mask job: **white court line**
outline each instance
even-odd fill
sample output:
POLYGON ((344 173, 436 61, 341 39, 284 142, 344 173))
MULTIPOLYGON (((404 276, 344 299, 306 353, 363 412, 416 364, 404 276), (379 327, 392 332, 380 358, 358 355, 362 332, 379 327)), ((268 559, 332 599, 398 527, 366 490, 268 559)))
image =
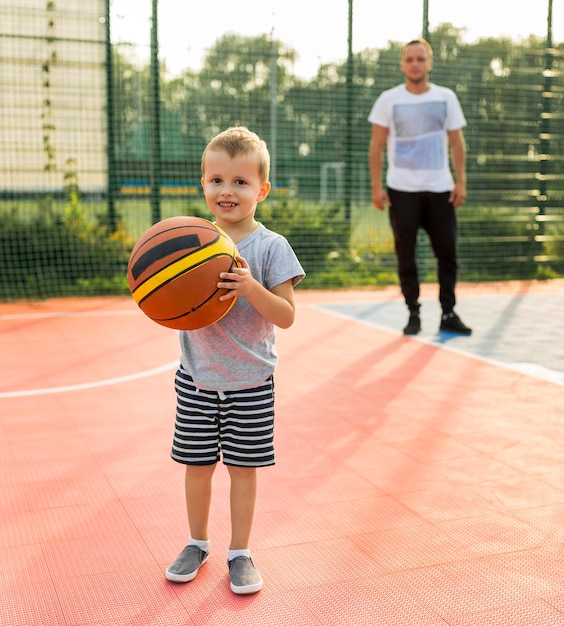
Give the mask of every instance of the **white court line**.
MULTIPOLYGON (((85 383, 56 387, 37 389, 0 392, 0 399, 19 397, 27 397, 40 395, 78 391, 128 382, 139 379, 153 376, 178 367, 178 359, 159 367, 129 375, 85 383)), ((12 320, 46 319, 74 317, 88 317, 109 316, 138 315, 140 311, 134 309, 130 311, 99 311, 36 313, 0 315, 0 321, 12 320)))
POLYGON ((24 397, 67 392, 78 391, 128 382, 153 376, 178 367, 179 363, 178 358, 174 361, 166 364, 159 367, 129 375, 102 380, 79 384, 66 386, 27 390, 3 392, 0 392, 0 399, 19 397, 24 397))
MULTIPOLYGON (((516 372, 541 380, 553 383, 560 386, 564 386, 564 373, 537 365, 532 363, 520 362, 511 363, 500 361, 486 357, 438 342, 421 337, 415 336, 409 336, 410 339, 464 356, 475 360, 516 372)), ((377 328, 386 332, 398 335, 403 336, 403 332, 390 328, 390 327, 359 319, 353 315, 350 315, 325 308, 331 304, 322 305, 309 305, 310 307, 324 312, 339 318, 358 323, 373 328, 377 328)))

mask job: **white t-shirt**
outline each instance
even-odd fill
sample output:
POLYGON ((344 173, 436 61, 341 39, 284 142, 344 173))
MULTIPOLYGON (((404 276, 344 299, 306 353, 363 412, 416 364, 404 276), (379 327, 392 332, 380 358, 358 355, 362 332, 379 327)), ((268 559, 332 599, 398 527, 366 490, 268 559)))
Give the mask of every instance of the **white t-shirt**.
MULTIPOLYGON (((243 297, 239 297, 227 315, 215 324, 201 329, 180 332, 181 362, 184 368, 192 377, 196 386, 203 389, 219 391, 233 391, 256 387, 266 380, 276 369, 278 358, 275 348, 275 326, 265 318, 243 297)), ((303 279, 305 273, 288 241, 282 236, 260 225, 249 236, 237 245, 239 253, 248 262, 253 277, 269 290, 291 278, 294 286, 303 279)))
POLYGON ((389 129, 387 150, 388 164, 386 183, 388 187, 399 191, 416 192, 422 191, 443 192, 452 190, 454 183, 449 164, 449 148, 447 131, 462 129, 467 123, 457 97, 452 90, 431 83, 428 90, 421 94, 412 94, 403 84, 383 92, 376 101, 368 117, 369 122, 389 129))

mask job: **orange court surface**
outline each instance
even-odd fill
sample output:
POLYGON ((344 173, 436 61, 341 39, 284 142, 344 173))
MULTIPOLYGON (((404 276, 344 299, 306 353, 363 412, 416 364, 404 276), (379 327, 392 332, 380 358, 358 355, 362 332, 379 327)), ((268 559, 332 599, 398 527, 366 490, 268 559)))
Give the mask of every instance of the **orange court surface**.
POLYGON ((406 313, 397 287, 376 290, 296 291, 297 317, 293 328, 278 331, 276 466, 259 470, 259 490, 251 548, 265 583, 260 594, 241 597, 230 592, 225 558, 230 534, 228 473, 219 465, 215 476, 211 516, 211 557, 193 582, 182 584, 168 583, 163 572, 189 539, 183 492, 183 467, 170 459, 175 407, 174 374, 179 354, 177 333, 148 320, 129 296, 0 304, 0 625, 87 626, 317 625, 516 626, 564 625, 564 282, 459 285, 457 312, 474 330, 472 337, 450 337, 437 332, 436 285, 426 285, 423 292, 424 332, 416 338, 402 336, 406 313))

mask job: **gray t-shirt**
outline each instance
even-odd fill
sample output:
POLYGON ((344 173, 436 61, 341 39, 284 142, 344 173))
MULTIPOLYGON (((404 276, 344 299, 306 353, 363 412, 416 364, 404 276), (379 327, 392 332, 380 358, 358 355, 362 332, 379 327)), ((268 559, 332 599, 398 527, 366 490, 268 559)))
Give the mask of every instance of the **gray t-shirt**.
MULTIPOLYGON (((188 331, 180 331, 181 359, 182 366, 192 377, 196 386, 203 389, 219 391, 232 391, 256 387, 266 380, 276 369, 278 358, 275 348, 275 326, 256 311, 246 298, 240 296, 233 307, 226 316, 213 325, 200 329, 188 331)), ((284 237, 260 225, 237 246, 239 253, 248 262, 253 277, 269 290, 291 278, 294 286, 304 278, 305 273, 289 243, 284 237)))

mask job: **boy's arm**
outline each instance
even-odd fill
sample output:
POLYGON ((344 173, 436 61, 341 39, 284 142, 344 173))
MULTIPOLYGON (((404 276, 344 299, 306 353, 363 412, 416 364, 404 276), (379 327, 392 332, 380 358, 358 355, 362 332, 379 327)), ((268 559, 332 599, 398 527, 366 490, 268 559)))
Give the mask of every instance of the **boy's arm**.
POLYGON ((261 311, 255 302, 253 305, 261 314, 278 327, 283 328, 288 328, 293 324, 295 317, 295 307, 293 281, 290 279, 276 286, 270 291, 261 286, 267 293, 276 298, 270 302, 264 301, 265 310, 261 311))
POLYGON ((269 290, 252 277, 249 267, 245 259, 241 257, 236 257, 242 267, 234 267, 231 272, 222 272, 219 278, 230 282, 218 282, 217 287, 230 290, 219 299, 224 300, 237 296, 244 296, 262 316, 275 325, 281 328, 288 328, 294 323, 295 313, 294 292, 292 278, 269 290))

